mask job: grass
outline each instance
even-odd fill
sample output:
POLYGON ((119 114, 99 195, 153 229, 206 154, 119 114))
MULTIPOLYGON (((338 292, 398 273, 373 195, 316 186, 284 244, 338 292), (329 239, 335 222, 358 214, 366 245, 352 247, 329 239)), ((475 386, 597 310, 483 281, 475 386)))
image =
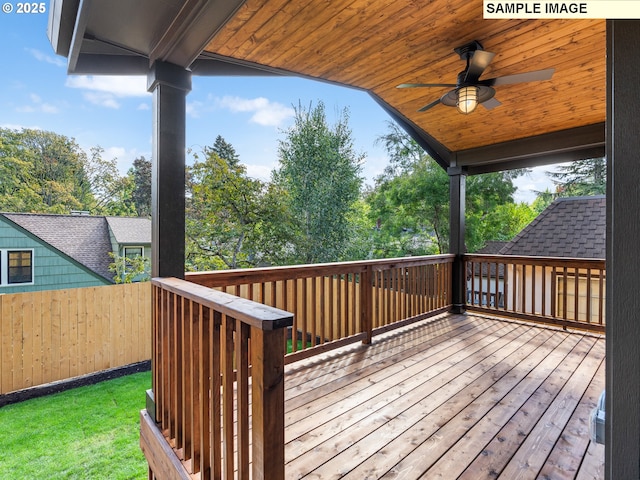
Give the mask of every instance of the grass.
MULTIPOLYGON (((293 349, 292 348, 292 340, 288 338, 287 343, 287 353, 292 353, 293 349)), ((302 350, 303 348, 302 340, 297 340, 297 351, 302 350)), ((307 347, 311 347, 312 346, 311 342, 307 342, 307 347)))
POLYGON ((147 464, 139 446, 139 411, 145 407, 145 390, 150 388, 151 381, 150 372, 143 372, 85 387, 0 408, 0 449, 2 456, 0 463, 0 479, 41 478, 72 479, 147 479, 147 464))

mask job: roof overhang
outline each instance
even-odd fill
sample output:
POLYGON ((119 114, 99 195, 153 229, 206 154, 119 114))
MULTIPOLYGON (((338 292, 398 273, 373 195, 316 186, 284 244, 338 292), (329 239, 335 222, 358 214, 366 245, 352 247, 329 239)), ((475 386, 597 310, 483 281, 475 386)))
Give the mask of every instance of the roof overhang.
POLYGON ((290 2, 286 0, 107 0, 53 0, 50 10, 49 37, 56 53, 67 57, 69 74, 146 75, 154 61, 169 62, 203 76, 242 75, 295 75, 366 91, 444 167, 461 167, 471 174, 604 156, 606 104, 606 29, 604 20, 483 20, 481 0, 436 0, 420 5, 410 0, 377 3, 364 0, 290 2), (462 115, 453 108, 440 105, 421 113, 417 109, 446 93, 451 88, 396 89, 403 82, 451 83, 465 66, 453 48, 474 40, 481 41, 485 49, 497 54, 481 78, 516 74, 525 71, 554 68, 555 73, 550 80, 496 87, 501 106, 488 110, 480 107, 471 115, 462 115))

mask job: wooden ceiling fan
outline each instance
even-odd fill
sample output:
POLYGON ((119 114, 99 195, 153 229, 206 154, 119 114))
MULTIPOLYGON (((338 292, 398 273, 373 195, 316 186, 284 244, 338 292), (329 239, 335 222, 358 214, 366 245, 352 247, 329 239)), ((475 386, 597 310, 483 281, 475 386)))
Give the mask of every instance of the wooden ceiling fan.
POLYGON ((522 73, 487 79, 480 79, 481 75, 494 58, 495 54, 484 50, 479 41, 474 41, 454 49, 461 59, 466 61, 466 69, 458 74, 457 84, 425 83, 406 83, 400 84, 395 88, 440 88, 445 87, 454 88, 438 99, 417 110, 422 112, 430 109, 440 103, 447 106, 457 107, 461 113, 468 114, 474 111, 479 103, 487 109, 492 109, 502 104, 495 97, 496 91, 493 87, 504 85, 528 82, 550 80, 555 72, 553 68, 522 73))

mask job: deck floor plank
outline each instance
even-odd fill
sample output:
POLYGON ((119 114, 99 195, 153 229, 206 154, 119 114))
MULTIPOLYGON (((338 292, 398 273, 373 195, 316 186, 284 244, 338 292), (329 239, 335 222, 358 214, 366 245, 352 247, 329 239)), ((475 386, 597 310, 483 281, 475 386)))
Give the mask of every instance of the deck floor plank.
MULTIPOLYGON (((404 394, 390 401, 389 395, 382 395, 377 404, 383 407, 376 413, 376 417, 385 419, 379 427, 360 440, 352 438, 352 432, 340 432, 321 447, 314 449, 314 460, 319 461, 318 453, 324 451, 331 460, 322 465, 310 478, 333 478, 346 473, 344 466, 353 464, 360 460, 364 460, 385 446, 385 439, 393 438, 399 431, 411 429, 419 415, 416 411, 424 411, 423 416, 450 398, 452 393, 442 388, 465 374, 469 369, 483 365, 479 360, 487 357, 497 350, 506 351, 504 345, 523 333, 515 329, 506 332, 500 339, 485 345, 481 342, 475 343, 480 349, 459 361, 450 357, 444 359, 440 363, 444 369, 435 375, 424 374, 421 382, 417 376, 410 377, 414 384, 400 390, 404 394), (427 401, 424 396, 430 396, 427 401), (331 458, 332 451, 335 456, 331 458)), ((356 428, 361 437, 365 431, 361 422, 356 428)), ((341 418, 335 418, 334 425, 342 425, 341 418)), ((473 375, 467 375, 467 384, 470 380, 473 375)), ((462 356, 463 352, 459 350, 458 355, 462 356)), ((488 364, 484 364, 484 369, 488 368, 488 364)), ((295 468, 292 472, 299 473, 295 468)), ((307 464, 309 459, 304 459, 307 464)))
POLYGON ((355 345, 288 365, 286 379, 285 436, 286 478, 326 479, 435 478, 537 478, 572 478, 578 469, 578 478, 602 478, 604 450, 585 439, 585 422, 604 384, 604 338, 596 335, 576 333, 474 315, 445 315, 378 337, 370 347, 355 345))
MULTIPOLYGON (((545 439, 544 430, 554 427, 554 413, 570 411, 568 415, 572 413, 574 407, 563 402, 564 396, 558 402, 558 397, 567 383, 578 363, 587 356, 593 344, 593 339, 582 339, 580 343, 570 352, 529 398, 497 433, 491 441, 479 454, 474 461, 467 461, 468 467, 461 478, 473 479, 492 478, 536 478, 537 469, 534 474, 523 475, 526 470, 535 469, 535 465, 541 466, 542 461, 535 462, 540 453, 540 443, 545 439), (542 425, 542 432, 535 430, 542 425), (508 462, 510 469, 504 470, 508 462)), ((471 430, 465 437, 478 437, 471 430)), ((588 379, 592 379, 594 368, 588 379)))
MULTIPOLYGON (((395 397, 402 395, 405 390, 427 378, 448 369, 450 365, 461 361, 483 347, 483 333, 478 332, 461 343, 454 341, 444 349, 439 350, 426 348, 422 353, 395 363, 387 369, 379 370, 367 376, 358 375, 354 382, 336 391, 331 395, 313 395, 315 400, 293 411, 285 413, 286 430, 285 437, 288 442, 303 434, 311 431, 346 412, 357 412, 363 409, 363 405, 381 402, 387 403, 395 397)), ((509 332, 512 326, 488 326, 488 332, 509 332)))
POLYGON ((425 440, 405 459, 393 468, 386 477, 390 478, 398 472, 411 472, 415 478, 423 478, 423 475, 433 478, 445 478, 440 475, 444 474, 449 478, 457 478, 469 461, 469 457, 474 458, 473 452, 479 453, 479 449, 495 434, 495 429, 502 425, 521 408, 523 404, 536 390, 548 375, 566 355, 565 350, 573 347, 573 337, 567 337, 559 346, 542 358, 529 375, 514 385, 508 384, 498 388, 494 387, 479 397, 438 430, 435 434, 425 440), (451 471, 445 471, 443 464, 455 470, 455 474, 451 471), (474 435, 468 434, 472 430, 474 435), (457 459, 458 455, 463 458, 457 459))
MULTIPOLYGON (((549 457, 539 475, 543 479, 566 480, 575 478, 588 448, 590 444, 589 435, 589 415, 596 406, 600 395, 604 388, 605 370, 605 363, 603 359, 600 365, 584 395, 549 457)), ((604 356, 604 345, 601 345, 602 352, 604 356)), ((597 471, 597 467, 592 470, 597 471)))

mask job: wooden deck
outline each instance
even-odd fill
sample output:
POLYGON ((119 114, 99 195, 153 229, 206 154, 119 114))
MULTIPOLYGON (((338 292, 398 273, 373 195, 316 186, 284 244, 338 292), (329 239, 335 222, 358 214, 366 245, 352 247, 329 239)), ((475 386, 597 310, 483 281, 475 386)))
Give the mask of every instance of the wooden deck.
POLYGON ((537 326, 475 315, 451 315, 447 314, 377 337, 371 346, 355 345, 286 366, 285 395, 286 479, 474 479, 570 479, 604 478, 604 446, 589 442, 588 417, 604 387, 605 337, 587 333, 569 333, 557 328, 537 326))

